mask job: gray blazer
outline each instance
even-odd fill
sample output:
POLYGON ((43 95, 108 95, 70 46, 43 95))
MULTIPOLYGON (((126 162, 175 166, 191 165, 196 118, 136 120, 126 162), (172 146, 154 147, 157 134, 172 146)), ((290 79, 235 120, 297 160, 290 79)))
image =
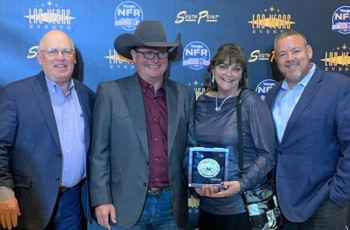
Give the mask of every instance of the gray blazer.
MULTIPOLYGON (((111 203, 115 206, 117 215, 117 225, 123 227, 130 227, 134 225, 141 215, 146 198, 148 188, 149 166, 149 152, 144 107, 140 83, 136 74, 114 81, 98 84, 97 97, 93 115, 93 134, 90 164, 90 189, 92 206, 111 203)), ((172 201, 177 226, 182 227, 188 222, 187 192, 184 171, 184 161, 187 146, 193 146, 195 142, 193 129, 194 123, 194 116, 195 94, 193 89, 179 84, 166 78, 166 96, 168 112, 168 161, 170 185, 172 201)))
MULTIPOLYGON (((48 223, 53 211, 56 202, 62 171, 62 156, 58 133, 49 94, 45 80, 44 73, 42 72, 37 75, 15 82, 2 89, 0 97, 0 186, 5 186, 13 188, 22 214, 19 218, 19 227, 32 230, 43 229, 48 223)), ((85 137, 86 149, 89 149, 90 137, 91 114, 94 100, 94 92, 76 80, 75 85, 81 106, 84 114, 85 128, 85 137)), ((88 208, 88 198, 87 189, 84 187, 83 205, 88 208)))

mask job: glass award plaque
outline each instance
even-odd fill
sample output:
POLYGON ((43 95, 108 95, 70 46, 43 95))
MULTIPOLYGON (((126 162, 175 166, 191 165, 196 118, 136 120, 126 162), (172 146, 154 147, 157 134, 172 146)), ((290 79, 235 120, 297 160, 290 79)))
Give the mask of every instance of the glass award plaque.
POLYGON ((216 186, 222 188, 221 182, 227 181, 228 173, 228 167, 229 149, 225 148, 216 148, 194 147, 189 148, 189 173, 188 175, 189 187, 201 187, 208 184, 216 186))

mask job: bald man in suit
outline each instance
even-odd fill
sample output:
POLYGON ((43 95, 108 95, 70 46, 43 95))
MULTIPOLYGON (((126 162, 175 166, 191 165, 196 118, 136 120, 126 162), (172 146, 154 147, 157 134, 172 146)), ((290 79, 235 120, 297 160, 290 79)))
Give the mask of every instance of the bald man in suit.
POLYGON ((95 93, 87 87, 72 78, 73 70, 76 62, 74 44, 67 34, 58 30, 53 30, 46 33, 40 41, 37 59, 43 71, 36 75, 10 84, 2 89, 0 96, 0 217, 2 227, 10 229, 17 226, 21 229, 33 230, 44 229, 70 229, 80 230, 83 211, 89 216, 89 205, 86 181, 86 160, 90 142, 91 115, 95 93))

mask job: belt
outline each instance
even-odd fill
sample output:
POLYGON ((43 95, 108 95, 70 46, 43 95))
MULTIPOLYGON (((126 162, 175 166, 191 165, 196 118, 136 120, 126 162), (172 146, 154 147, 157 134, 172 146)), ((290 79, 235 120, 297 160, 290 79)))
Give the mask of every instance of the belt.
POLYGON ((70 188, 62 186, 60 186, 59 189, 58 194, 62 194, 70 189, 70 188))
POLYGON ((80 181, 79 183, 72 187, 68 187, 60 186, 58 192, 59 195, 63 194, 65 192, 69 191, 69 190, 80 186, 80 184, 81 186, 84 180, 80 181))
POLYGON ((168 186, 166 187, 152 187, 148 188, 147 193, 147 194, 151 196, 155 196, 159 195, 163 192, 168 191, 170 191, 170 187, 168 186))

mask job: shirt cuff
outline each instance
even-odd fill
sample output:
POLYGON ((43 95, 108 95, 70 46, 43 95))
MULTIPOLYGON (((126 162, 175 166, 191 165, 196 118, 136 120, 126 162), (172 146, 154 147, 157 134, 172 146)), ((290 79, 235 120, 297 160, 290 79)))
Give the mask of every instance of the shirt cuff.
POLYGON ((15 193, 14 193, 13 189, 5 186, 0 186, 0 201, 15 197, 15 193))

